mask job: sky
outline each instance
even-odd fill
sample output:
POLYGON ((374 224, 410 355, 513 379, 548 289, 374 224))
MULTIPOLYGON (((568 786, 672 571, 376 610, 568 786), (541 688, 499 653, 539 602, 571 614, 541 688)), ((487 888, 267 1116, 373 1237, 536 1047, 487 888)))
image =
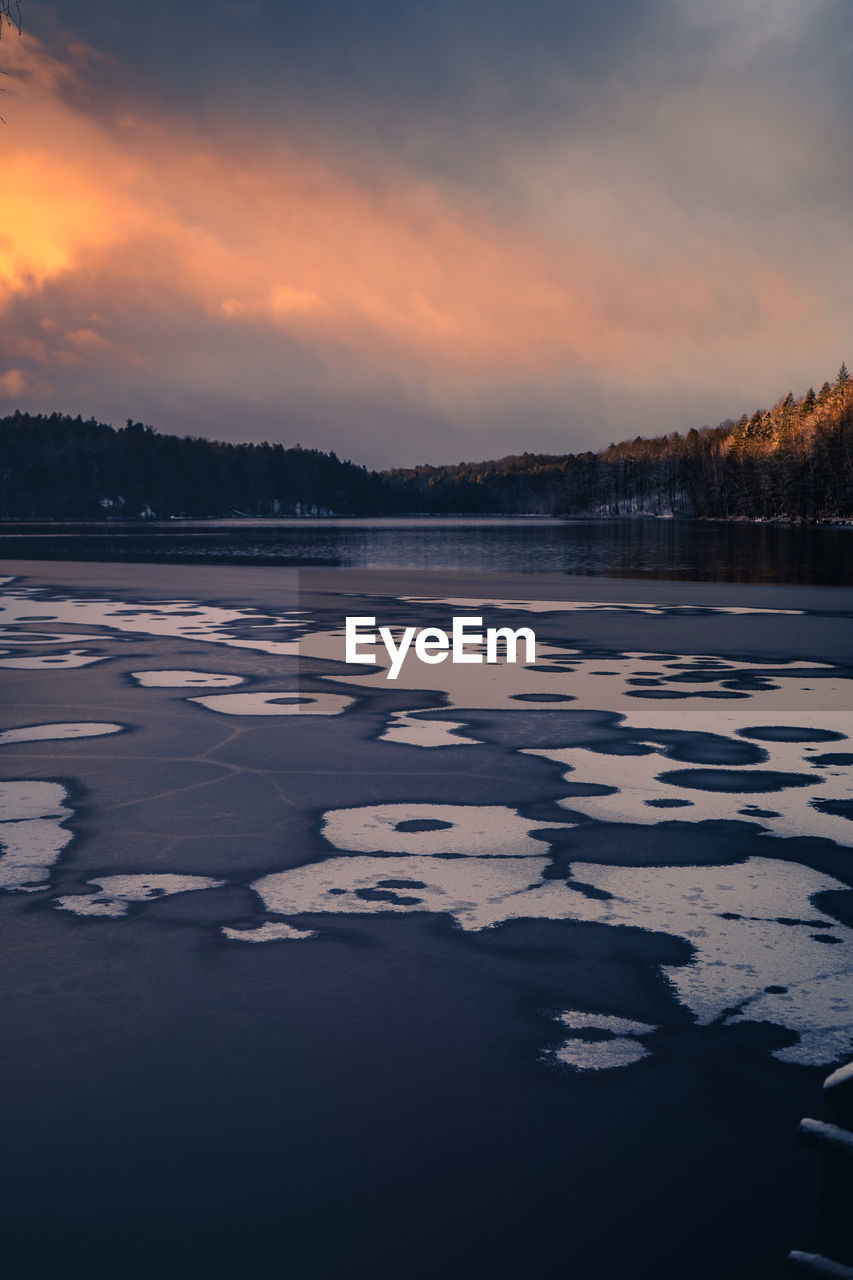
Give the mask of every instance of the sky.
POLYGON ((60 411, 122 425, 130 417, 165 432, 310 445, 377 467, 476 460, 526 451, 561 453, 604 447, 612 441, 715 424, 820 383, 853 357, 850 286, 853 172, 848 159, 853 107, 853 5, 850 0, 415 0, 151 0, 144 6, 85 0, 70 6, 21 0, 22 34, 3 31, 0 145, 0 413, 60 411))

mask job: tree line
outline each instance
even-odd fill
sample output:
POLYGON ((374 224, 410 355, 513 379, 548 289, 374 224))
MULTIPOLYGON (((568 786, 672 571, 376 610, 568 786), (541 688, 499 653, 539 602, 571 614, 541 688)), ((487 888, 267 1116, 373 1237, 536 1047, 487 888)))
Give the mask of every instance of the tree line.
POLYGON ((0 514, 4 518, 91 519, 356 514, 382 511, 386 486, 384 478, 330 452, 271 444, 229 444, 198 438, 163 435, 140 423, 129 421, 123 428, 59 414, 45 415, 14 414, 0 420, 0 514))
POLYGON ((525 453, 485 462, 395 469, 380 473, 319 450, 273 444, 235 444, 158 434, 149 426, 130 421, 122 428, 60 414, 31 415, 18 412, 0 419, 0 519, 90 519, 191 517, 430 514, 552 514, 560 516, 613 517, 646 514, 728 519, 853 520, 853 385, 844 364, 835 379, 797 399, 790 392, 772 407, 709 427, 613 444, 596 453, 553 455, 525 453))
POLYGON ((638 513, 728 519, 771 519, 813 521, 847 520, 853 518, 853 386, 845 363, 833 383, 825 382, 818 393, 812 387, 798 400, 789 392, 771 408, 711 427, 614 444, 599 453, 586 453, 568 458, 554 506, 555 514, 617 516, 638 513))

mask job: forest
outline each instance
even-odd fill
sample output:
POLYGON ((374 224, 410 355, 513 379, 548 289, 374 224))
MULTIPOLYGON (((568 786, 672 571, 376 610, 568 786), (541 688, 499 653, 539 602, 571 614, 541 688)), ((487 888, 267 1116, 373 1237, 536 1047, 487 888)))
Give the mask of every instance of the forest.
POLYGON ((276 444, 233 444, 159 434, 150 427, 130 420, 124 428, 58 414, 34 416, 16 413, 0 420, 0 517, 7 519, 91 519, 359 514, 385 511, 387 485, 383 478, 331 453, 276 444))
POLYGON ((122 428, 60 414, 34 415, 18 412, 0 419, 0 519, 81 520, 419 514, 531 514, 599 518, 646 515, 729 519, 828 522, 853 520, 853 385, 845 364, 833 381, 796 399, 790 391, 772 407, 709 427, 613 444, 598 452, 558 455, 524 453, 491 461, 373 471, 319 450, 278 444, 228 443, 160 434, 142 423, 128 421, 122 428))
POLYGON ((853 387, 845 363, 832 384, 826 381, 817 393, 812 387, 798 400, 790 392, 770 408, 710 427, 612 445, 598 453, 585 453, 569 459, 555 501, 554 514, 618 516, 638 513, 724 519, 783 520, 814 522, 846 521, 853 517, 853 387))

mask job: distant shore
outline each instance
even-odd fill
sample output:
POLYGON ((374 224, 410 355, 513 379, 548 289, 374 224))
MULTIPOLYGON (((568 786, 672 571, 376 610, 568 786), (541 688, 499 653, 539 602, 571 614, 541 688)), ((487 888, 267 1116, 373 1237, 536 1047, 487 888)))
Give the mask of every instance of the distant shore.
POLYGON ((521 524, 590 524, 645 522, 675 522, 687 524, 745 525, 829 529, 853 529, 853 518, 835 517, 822 520, 812 520, 795 516, 763 517, 737 516, 721 517, 662 514, 651 512, 634 512, 614 514, 587 513, 563 514, 532 512, 483 513, 482 512, 434 512, 382 513, 350 515, 337 513, 302 515, 253 515, 243 514, 222 516, 116 517, 69 519, 62 517, 0 517, 0 540, 6 528, 91 529, 173 529, 207 527, 212 525, 236 528, 257 526, 305 528, 315 526, 373 527, 377 522, 401 525, 446 525, 457 523, 488 525, 521 524))

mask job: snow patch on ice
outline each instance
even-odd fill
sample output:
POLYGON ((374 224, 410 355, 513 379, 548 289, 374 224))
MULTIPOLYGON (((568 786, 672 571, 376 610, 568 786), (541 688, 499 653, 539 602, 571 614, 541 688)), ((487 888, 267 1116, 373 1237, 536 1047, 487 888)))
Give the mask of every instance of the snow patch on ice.
POLYGON ((54 669, 64 669, 81 668, 109 659, 105 656, 91 655, 80 648, 57 654, 44 654, 6 658, 0 658, 0 668, 19 670, 33 670, 48 671, 54 669))
MULTIPOLYGON (((477 858, 467 857, 449 859, 431 855, 403 857, 339 857, 263 877, 252 885, 270 913, 293 916, 307 913, 366 914, 429 912, 450 914, 464 929, 479 930, 500 922, 529 915, 547 859, 524 857, 477 858)), ((551 887, 564 888, 559 882, 543 882, 551 887)))
POLYGON ((662 968, 678 997, 704 1026, 720 1019, 727 1025, 742 1021, 768 1021, 797 1032, 798 1044, 774 1052, 779 1060, 810 1065, 830 1064, 851 1051, 853 1032, 853 931, 813 906, 814 894, 845 888, 840 882, 798 864, 759 857, 732 866, 637 868, 572 863, 573 875, 613 896, 590 900, 586 917, 606 923, 674 934, 689 941, 696 953, 690 964, 662 968))
POLYGON ((58 783, 42 781, 0 781, 0 890, 31 892, 44 888, 52 867, 73 837, 61 824, 74 813, 65 803, 68 798, 67 788, 58 783))
POLYGON ((8 627, 0 626, 0 642, 7 644, 38 645, 57 645, 63 643, 82 642, 102 640, 103 636, 95 634, 85 634, 77 632, 49 632, 21 630, 17 627, 8 627))
POLYGON ((324 816, 322 833, 329 842, 341 850, 371 853, 380 852, 435 856, 446 854, 469 857, 515 857, 521 855, 543 856, 543 842, 532 835, 534 831, 551 828, 568 829, 573 825, 527 819, 508 806, 455 805, 406 802, 330 810, 324 816))
MULTIPOLYGON (((464 930, 479 931, 510 920, 528 918, 590 922, 659 932, 685 939, 695 951, 688 964, 665 966, 662 970, 680 1001, 691 1010, 699 1024, 768 1021, 796 1032, 799 1042, 774 1054, 779 1060, 812 1065, 832 1064, 851 1052, 853 1016, 853 931, 814 907, 813 896, 845 885, 799 864, 762 858, 722 867, 622 867, 572 863, 567 881, 542 878, 551 861, 544 857, 482 857, 441 858, 438 847, 429 855, 340 857, 266 876, 252 884, 268 912, 290 917, 308 913, 363 914, 430 912, 447 913, 464 930), (603 891, 599 898, 573 888, 572 880, 603 891)), ((352 833, 358 848, 367 840, 363 827, 352 833)), ((623 1032, 617 1020, 600 1029, 623 1032)))
POLYGON ((629 1066, 649 1056, 649 1050, 636 1040, 624 1037, 616 1037, 600 1040, 589 1040, 580 1037, 568 1039, 547 1056, 579 1071, 608 1070, 629 1066))
POLYGON ((560 1045, 544 1055, 545 1060, 556 1061, 580 1071, 605 1070, 628 1066, 649 1056, 649 1050, 638 1042, 637 1038, 657 1031, 657 1026, 617 1016, 568 1009, 557 1016, 557 1020, 573 1031, 581 1033, 570 1037, 560 1045), (591 1030, 606 1034, 592 1039, 582 1033, 591 1030))
MULTIPOLYGON (((624 717, 625 727, 694 729, 709 732, 733 732, 750 724, 802 724, 848 730, 853 706, 853 681, 837 675, 831 663, 730 660, 711 655, 652 654, 641 651, 589 658, 577 649, 538 642, 536 664, 427 665, 412 658, 405 660, 394 685, 395 691, 443 693, 447 712, 482 710, 553 710, 559 697, 571 711, 611 711, 624 717)), ((362 688, 382 687, 391 661, 380 644, 375 651, 377 661, 366 674, 354 674, 352 665, 343 673, 322 678, 362 688)), ((300 648, 304 656, 341 661, 344 656, 343 632, 316 632, 303 638, 300 648)))
POLYGON ((649 1024, 622 1017, 576 1010, 566 1010, 557 1015, 557 1020, 572 1030, 586 1030, 590 1029, 607 1032, 617 1035, 641 1036, 654 1032, 658 1027, 654 1024, 649 1024))
POLYGON ((348 696, 324 693, 302 693, 297 690, 285 690, 257 693, 219 695, 190 698, 189 701, 200 704, 209 710, 229 715, 256 716, 317 715, 325 716, 338 715, 352 705, 354 699, 348 696))
POLYGON ((391 712, 387 729, 381 736, 382 740, 400 744, 431 748, 435 747, 469 745, 478 745, 478 739, 460 734, 456 731, 465 727, 463 723, 444 720, 420 719, 417 711, 406 712, 391 712))
POLYGON ((143 670, 129 673, 141 687, 166 688, 203 687, 231 687, 245 682, 243 676, 221 673, 208 673, 189 670, 143 670))
POLYGON ((0 600, 0 622, 6 625, 28 620, 37 606, 40 621, 54 623, 101 627, 116 631, 207 642, 283 656, 296 656, 299 651, 298 639, 306 624, 303 611, 295 609, 268 616, 256 610, 218 607, 187 600, 148 601, 137 603, 105 598, 55 596, 43 591, 22 587, 6 592, 0 600), (244 632, 251 629, 281 632, 281 638, 246 636, 244 632))
POLYGON ((611 754, 583 747, 522 749, 522 753, 548 759, 566 768, 565 780, 574 784, 594 784, 611 788, 610 794, 572 795, 557 802, 564 808, 603 822, 657 825, 668 816, 678 821, 735 820, 756 823, 772 837, 821 836, 843 845, 853 845, 853 823, 841 816, 815 809, 815 802, 835 799, 850 792, 850 767, 832 766, 816 771, 807 752, 809 744, 761 742, 769 758, 755 765, 688 765, 665 758, 665 746, 647 741, 648 755, 611 754), (711 772, 743 790, 711 790, 701 787, 703 775, 711 772), (763 783, 768 772, 790 776, 791 783, 769 791, 763 783), (688 801, 688 808, 661 806, 661 802, 688 801), (745 811, 752 807, 760 811, 755 815, 745 811), (806 775, 808 785, 796 783, 806 775), (755 790, 748 789, 753 777, 755 790), (696 785, 687 785, 691 777, 696 785))
POLYGON ((164 874, 143 875, 113 875, 91 880, 87 882, 98 887, 96 893, 67 895, 57 898, 55 904, 58 909, 69 911, 79 916, 122 917, 126 915, 131 904, 145 902, 160 897, 193 891, 222 887, 227 881, 196 875, 164 874))
POLYGON ((295 941, 309 939, 316 936, 316 931, 300 929, 286 923, 266 922, 259 926, 249 929, 243 929, 226 926, 222 928, 222 932, 229 940, 255 944, 276 941, 295 941))
POLYGON ((121 732, 126 726, 108 722, 60 722, 20 727, 0 732, 0 746, 15 743, 75 739, 108 735, 121 732))

